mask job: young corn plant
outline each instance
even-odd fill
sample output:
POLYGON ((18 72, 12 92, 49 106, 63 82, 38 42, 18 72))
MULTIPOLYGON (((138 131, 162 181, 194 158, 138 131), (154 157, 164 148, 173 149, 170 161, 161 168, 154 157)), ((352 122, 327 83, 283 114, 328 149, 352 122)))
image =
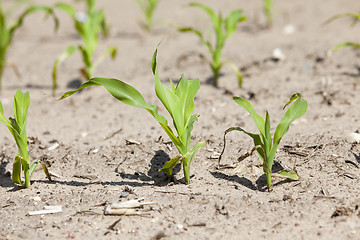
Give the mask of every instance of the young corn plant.
POLYGON ((171 88, 167 88, 160 80, 158 72, 156 59, 157 55, 157 49, 152 57, 152 70, 155 77, 155 91, 157 96, 171 116, 176 133, 170 127, 166 118, 158 113, 158 108, 154 105, 146 103, 142 95, 133 87, 117 79, 105 78, 93 78, 80 86, 77 90, 66 92, 59 100, 69 97, 78 91, 84 88, 96 85, 101 85, 114 97, 125 104, 147 110, 158 122, 165 131, 176 147, 180 154, 166 162, 164 166, 159 171, 164 172, 170 177, 172 170, 178 162, 182 163, 186 185, 190 183, 190 165, 195 155, 199 149, 205 145, 205 142, 198 142, 191 149, 191 132, 193 128, 193 123, 198 120, 198 114, 193 113, 195 107, 194 102, 194 98, 200 87, 200 79, 188 80, 182 74, 176 88, 171 80, 171 88))
MULTIPOLYGON (((351 25, 352 27, 356 25, 360 20, 360 13, 342 13, 344 14, 339 14, 332 17, 325 22, 324 25, 329 23, 340 18, 346 17, 350 17, 352 19, 352 23, 351 25)), ((334 52, 344 47, 354 47, 360 49, 360 43, 348 42, 344 42, 339 44, 338 44, 330 50, 330 54, 332 52, 334 52)))
POLYGON ((290 124, 296 119, 301 117, 306 113, 308 106, 307 102, 301 97, 300 93, 295 93, 285 105, 283 109, 284 109, 293 102, 280 121, 272 138, 270 131, 270 117, 267 110, 265 120, 258 114, 256 112, 250 102, 240 97, 233 97, 234 101, 245 109, 252 117, 259 131, 259 134, 250 133, 239 127, 232 127, 227 129, 224 134, 224 147, 219 159, 219 166, 220 164, 221 157, 225 149, 225 138, 228 133, 232 131, 240 131, 246 134, 252 138, 255 146, 251 152, 243 157, 239 157, 240 162, 252 154, 256 150, 263 163, 263 169, 266 176, 268 190, 270 191, 272 186, 271 177, 273 176, 282 177, 298 181, 299 177, 296 172, 289 170, 282 170, 272 174, 272 168, 275 156, 280 142, 282 138, 288 131, 290 124))
MULTIPOLYGON (((12 177, 12 181, 16 184, 18 184, 26 187, 30 187, 30 180, 33 173, 40 161, 36 161, 31 164, 28 153, 28 147, 26 129, 26 121, 28 108, 30 104, 30 96, 28 92, 23 93, 19 90, 15 93, 13 104, 14 118, 10 117, 8 121, 4 116, 3 107, 0 101, 0 122, 4 123, 9 130, 13 137, 16 143, 19 150, 19 154, 15 157, 15 161, 13 165, 12 177), (21 169, 23 170, 24 174, 25 181, 21 181, 21 169)), ((41 164, 48 179, 51 180, 49 173, 45 165, 41 164)))
POLYGON ((144 19, 142 23, 141 21, 141 26, 146 30, 149 32, 153 29, 154 22, 153 18, 154 12, 157 7, 160 0, 133 0, 137 3, 141 10, 144 16, 144 19))
POLYGON ((237 67, 231 62, 222 60, 222 51, 224 47, 225 42, 236 30, 238 24, 246 19, 242 12, 242 10, 238 9, 233 11, 225 18, 222 17, 221 13, 217 15, 212 9, 206 6, 199 3, 192 3, 188 6, 197 7, 205 11, 209 15, 213 25, 216 41, 213 45, 210 40, 206 40, 203 34, 200 30, 189 27, 178 28, 179 31, 184 32, 191 32, 197 35, 200 39, 203 45, 206 46, 211 56, 211 60, 208 62, 212 70, 214 79, 213 83, 217 88, 220 75, 220 71, 224 63, 228 64, 234 71, 236 73, 238 81, 238 86, 241 87, 242 85, 242 75, 237 67))
MULTIPOLYGON (((30 6, 24 10, 25 11, 13 21, 9 20, 14 9, 10 9, 7 11, 4 10, 2 6, 2 0, 0 0, 0 91, 2 86, 2 78, 5 67, 7 63, 6 57, 8 48, 12 44, 15 32, 21 27, 23 23, 25 18, 30 14, 38 11, 42 11, 48 14, 48 15, 52 15, 55 21, 55 29, 57 28, 58 22, 57 18, 53 15, 53 11, 51 8, 44 6, 35 6, 37 5, 30 6)), ((18 6, 19 2, 15 2, 14 8, 18 6)))
POLYGON ((55 8, 59 9, 69 14, 73 20, 75 28, 82 39, 83 45, 74 46, 70 44, 63 53, 57 58, 53 67, 52 75, 53 83, 52 94, 55 96, 57 84, 57 71, 58 65, 72 55, 73 55, 76 50, 80 50, 85 67, 81 71, 83 77, 87 80, 93 75, 96 68, 104 59, 107 55, 111 55, 113 60, 116 56, 117 51, 115 47, 108 47, 101 56, 94 60, 94 53, 98 45, 98 40, 100 32, 106 37, 108 30, 103 10, 96 10, 96 0, 87 0, 87 13, 82 13, 76 12, 74 8, 70 5, 65 3, 59 3, 55 5, 55 8))
POLYGON ((273 19, 273 0, 264 0, 263 11, 266 17, 267 22, 267 26, 269 29, 272 25, 273 19))

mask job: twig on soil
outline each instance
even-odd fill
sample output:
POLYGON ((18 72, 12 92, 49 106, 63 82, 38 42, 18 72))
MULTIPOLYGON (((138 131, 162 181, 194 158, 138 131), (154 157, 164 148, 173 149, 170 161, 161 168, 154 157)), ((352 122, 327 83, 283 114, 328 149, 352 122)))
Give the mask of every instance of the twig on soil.
POLYGON ((122 130, 122 128, 120 128, 120 129, 112 133, 105 137, 104 136, 104 140, 106 140, 110 139, 116 135, 117 134, 121 132, 122 130))
POLYGON ((126 143, 126 145, 131 145, 136 144, 137 145, 141 145, 141 142, 139 142, 135 140, 129 139, 125 139, 126 143))
POLYGON ((188 195, 203 195, 200 193, 189 193, 181 192, 171 191, 167 191, 155 190, 154 192, 167 194, 169 193, 173 194, 188 195))
POLYGON ((115 227, 121 220, 121 216, 120 218, 110 225, 107 229, 115 231, 116 230, 115 227))
POLYGON ((54 205, 56 206, 44 206, 44 210, 34 211, 28 212, 28 215, 32 216, 35 215, 42 215, 46 214, 57 213, 62 212, 62 206, 58 205, 54 205))
POLYGON ((149 215, 150 213, 146 211, 150 210, 140 211, 140 207, 142 210, 145 205, 149 205, 156 204, 155 202, 141 202, 145 199, 144 198, 140 198, 136 200, 131 200, 124 202, 117 203, 106 206, 104 212, 105 215, 125 215, 129 216, 134 215, 141 215, 141 216, 145 215, 149 215))

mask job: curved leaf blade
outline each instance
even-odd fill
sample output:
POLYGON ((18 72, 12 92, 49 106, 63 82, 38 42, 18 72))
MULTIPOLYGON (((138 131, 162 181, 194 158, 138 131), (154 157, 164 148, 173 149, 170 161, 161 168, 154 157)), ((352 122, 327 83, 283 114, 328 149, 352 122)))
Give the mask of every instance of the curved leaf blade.
POLYGON ((291 106, 284 115, 282 119, 280 121, 275 131, 273 141, 275 145, 275 143, 279 143, 281 139, 288 130, 291 123, 298 118, 299 118, 305 114, 307 110, 308 106, 308 102, 300 97, 298 97, 298 99, 291 106))
POLYGON ((265 120, 257 113, 253 107, 250 102, 241 97, 233 97, 234 101, 241 106, 247 111, 249 112, 249 113, 252 117, 257 127, 262 135, 265 136, 265 120))

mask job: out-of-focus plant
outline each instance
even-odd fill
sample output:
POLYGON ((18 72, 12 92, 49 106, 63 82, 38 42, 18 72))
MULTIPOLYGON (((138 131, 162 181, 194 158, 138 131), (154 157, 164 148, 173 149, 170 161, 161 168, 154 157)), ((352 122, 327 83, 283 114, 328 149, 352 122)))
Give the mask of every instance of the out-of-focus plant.
POLYGON ((189 27, 184 27, 178 28, 179 31, 184 32, 191 32, 197 35, 200 39, 203 45, 207 47, 211 55, 211 59, 212 60, 208 61, 213 73, 214 80, 213 85, 218 87, 218 82, 220 75, 220 71, 224 63, 229 64, 236 74, 238 79, 238 86, 241 87, 242 85, 242 76, 238 68, 231 62, 222 60, 222 52, 226 39, 230 37, 236 30, 238 24, 246 19, 242 12, 242 10, 238 9, 234 10, 225 18, 222 17, 221 13, 217 15, 212 9, 206 6, 199 3, 192 3, 188 6, 197 7, 205 11, 209 15, 213 25, 214 29, 216 42, 213 45, 210 40, 206 40, 203 34, 200 30, 189 27))
POLYGON ((45 12, 49 15, 52 15, 55 21, 55 30, 59 22, 53 13, 53 9, 45 6, 32 5, 25 9, 22 14, 13 20, 11 20, 11 16, 16 7, 18 7, 18 3, 19 4, 23 3, 19 1, 15 1, 14 5, 10 7, 8 11, 5 11, 3 8, 2 0, 0 0, 0 91, 2 86, 2 78, 4 69, 7 63, 6 57, 8 48, 12 44, 14 37, 15 32, 21 27, 24 21, 25 17, 34 12, 41 11, 45 12))
MULTIPOLYGON (((31 164, 28 153, 28 147, 26 129, 26 120, 27 116, 28 108, 30 104, 30 96, 28 92, 23 93, 19 90, 15 93, 13 104, 14 118, 10 118, 7 120, 4 116, 3 107, 0 101, 0 122, 4 123, 7 127, 11 133, 16 143, 20 153, 15 157, 15 161, 13 165, 12 178, 13 182, 26 187, 30 187, 30 181, 31 177, 39 162, 40 161, 36 161, 31 164), (25 181, 21 181, 21 169, 23 170, 24 174, 25 181)), ((49 180, 51 180, 49 173, 45 165, 41 163, 44 171, 49 180)))
POLYGON ((109 53, 114 60, 116 56, 117 51, 115 47, 108 47, 101 56, 94 60, 94 53, 98 45, 100 32, 106 37, 108 30, 103 10, 96 10, 96 0, 87 0, 87 13, 77 12, 71 5, 64 3, 59 3, 55 5, 55 8, 62 10, 70 15, 74 22, 75 29, 82 39, 83 45, 75 46, 71 45, 66 48, 65 52, 58 56, 55 62, 52 73, 53 85, 53 95, 55 95, 57 84, 57 71, 58 65, 72 55, 77 50, 80 50, 85 67, 81 71, 83 77, 87 80, 93 75, 96 68, 104 59, 109 53))
POLYGON ((269 29, 272 25, 273 19, 273 0, 264 0, 263 5, 264 3, 263 7, 263 11, 266 17, 267 22, 267 26, 269 29))
POLYGON ((144 20, 141 22, 141 26, 145 29, 150 32, 152 30, 154 23, 153 17, 155 10, 157 7, 160 0, 133 0, 137 3, 141 10, 144 16, 144 20))
POLYGON ((284 110, 289 104, 293 103, 286 112, 276 128, 273 139, 270 132, 270 117, 268 111, 266 111, 266 116, 265 120, 258 114, 256 112, 250 102, 240 97, 233 97, 234 101, 245 109, 252 117, 259 131, 259 134, 250 133, 239 127, 232 127, 226 130, 224 136, 224 147, 219 159, 219 166, 220 164, 221 157, 225 149, 225 138, 228 133, 235 130, 243 132, 252 138, 255 146, 251 152, 243 157, 239 157, 239 162, 243 160, 248 156, 249 156, 256 150, 263 163, 263 169, 266 176, 268 190, 271 190, 272 185, 271 176, 277 176, 295 180, 299 179, 297 172, 286 170, 285 169, 275 173, 272 173, 272 168, 275 156, 280 142, 282 138, 288 131, 290 124, 296 119, 301 117, 306 113, 308 106, 307 102, 301 97, 300 93, 295 93, 290 99, 283 108, 284 110))
POLYGON ((93 78, 82 85, 76 90, 64 93, 60 100, 68 97, 80 90, 84 88, 96 85, 101 85, 114 97, 125 104, 136 107, 146 109, 159 123, 177 148, 180 154, 168 161, 159 171, 165 172, 167 175, 171 175, 172 170, 178 162, 182 162, 185 181, 186 184, 190 183, 190 165, 195 155, 199 149, 205 145, 205 142, 198 142, 191 149, 191 132, 193 128, 193 123, 198 120, 198 114, 193 113, 195 107, 194 100, 196 94, 200 87, 200 79, 188 80, 182 75, 176 87, 171 80, 171 87, 167 88, 161 81, 158 74, 156 57, 157 55, 157 49, 152 57, 152 70, 155 77, 155 91, 157 96, 171 116, 177 135, 172 130, 164 116, 158 114, 158 108, 154 105, 147 104, 141 94, 133 87, 117 79, 103 78, 93 78))
MULTIPOLYGON (((340 18, 346 17, 350 17, 352 19, 352 23, 351 25, 352 27, 356 25, 360 20, 360 13, 342 13, 344 14, 339 14, 332 17, 326 21, 325 21, 324 25, 329 23, 340 18)), ((330 53, 338 50, 344 47, 354 47, 360 49, 360 43, 348 42, 345 42, 338 44, 330 50, 330 53)))

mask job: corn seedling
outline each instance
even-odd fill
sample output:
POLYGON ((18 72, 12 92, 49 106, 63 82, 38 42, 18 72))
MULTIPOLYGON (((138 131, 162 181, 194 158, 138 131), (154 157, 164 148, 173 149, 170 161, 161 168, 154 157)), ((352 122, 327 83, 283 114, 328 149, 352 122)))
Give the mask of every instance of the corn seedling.
MULTIPOLYGON (((23 93, 19 90, 15 93, 13 104, 14 118, 10 117, 8 121, 4 116, 2 103, 0 101, 0 122, 4 123, 10 131, 16 143, 20 153, 15 157, 15 161, 13 165, 12 177, 12 181, 16 184, 18 184, 26 187, 30 187, 30 179, 39 162, 40 161, 36 161, 31 164, 28 153, 28 147, 26 129, 26 121, 28 108, 30 104, 30 96, 28 92, 23 93), (21 181, 21 168, 24 173, 25 182, 21 181)), ((51 180, 50 176, 46 167, 46 166, 41 163, 44 171, 47 177, 51 180)))
MULTIPOLYGON (((270 117, 268 111, 266 111, 266 116, 265 120, 258 114, 256 112, 250 102, 240 97, 233 97, 234 101, 245 109, 252 117, 260 133, 258 134, 250 133, 239 127, 232 127, 226 130, 224 136, 224 147, 219 159, 219 166, 220 164, 221 157, 225 149, 225 138, 228 133, 235 130, 243 132, 252 138, 255 146, 251 152, 256 150, 263 163, 263 169, 266 176, 268 190, 271 190, 272 185, 271 180, 271 176, 276 176, 296 180, 300 178, 296 172, 288 170, 282 170, 272 174, 272 168, 275 156, 280 142, 282 138, 287 132, 291 123, 296 119, 301 117, 306 113, 308 106, 307 102, 303 99, 299 93, 295 93, 285 105, 283 109, 284 109, 293 102, 294 102, 286 112, 278 125, 272 138, 270 131, 270 117)), ((252 153, 244 155, 246 157, 239 157, 240 162, 252 153)))
POLYGON ((154 23, 153 17, 154 13, 154 12, 160 1, 161 0, 133 0, 137 3, 141 10, 144 16, 144 20, 145 21, 141 22, 141 26, 149 32, 152 30, 154 23))
MULTIPOLYGON (((360 13, 342 13, 344 14, 339 14, 332 17, 325 22, 324 25, 329 23, 340 18, 346 17, 350 17, 352 19, 352 23, 351 25, 352 27, 356 25, 360 20, 360 13)), ((348 42, 344 42, 337 45, 330 50, 330 53, 338 50, 344 47, 354 47, 360 49, 360 43, 348 42)))
POLYGON ((146 109, 159 123, 177 148, 180 154, 168 161, 159 171, 165 172, 169 176, 178 162, 182 162, 185 181, 186 184, 190 183, 190 165, 192 160, 199 149, 205 145, 205 142, 199 142, 191 148, 191 132, 193 128, 193 123, 198 120, 198 114, 192 113, 195 107, 194 100, 196 94, 200 87, 200 79, 188 80, 182 75, 176 88, 171 80, 171 87, 168 88, 161 82, 158 74, 156 57, 157 55, 157 49, 152 57, 152 70, 155 77, 155 91, 157 96, 169 113, 172 119, 177 135, 173 131, 168 124, 166 118, 158 113, 158 108, 154 105, 147 104, 141 94, 133 87, 117 79, 103 78, 92 78, 77 89, 77 90, 66 92, 59 100, 69 97, 78 91, 84 88, 96 85, 101 85, 114 97, 125 104, 136 107, 146 109))
POLYGON ((111 47, 107 48, 103 54, 98 58, 94 62, 93 56, 96 49, 98 45, 98 40, 100 32, 102 32, 104 36, 107 34, 107 25, 105 19, 103 10, 95 10, 96 0, 87 0, 87 13, 82 13, 76 12, 74 8, 70 5, 65 3, 59 3, 55 5, 55 8, 59 9, 69 14, 73 20, 75 28, 82 39, 83 45, 74 46, 72 45, 68 46, 64 52, 56 59, 53 69, 52 73, 53 85, 53 95, 55 95, 57 84, 57 71, 58 65, 72 55, 78 49, 81 53, 84 65, 85 65, 84 69, 81 69, 82 76, 87 80, 93 75, 95 70, 99 63, 103 61, 106 56, 110 54, 113 60, 116 56, 117 51, 115 47, 111 47))
POLYGON ((273 0, 264 0, 263 11, 266 17, 267 22, 267 26, 269 29, 272 25, 273 19, 273 0))
POLYGON ((214 86, 218 86, 218 81, 220 76, 220 72, 221 68, 224 63, 229 64, 236 74, 238 79, 238 84, 240 88, 242 84, 242 76, 240 72, 236 66, 231 62, 222 60, 222 52, 226 39, 232 35, 236 30, 238 23, 246 20, 246 17, 242 14, 242 10, 238 9, 233 11, 225 18, 222 17, 221 13, 217 15, 212 9, 204 5, 197 3, 192 3, 188 6, 197 7, 205 11, 209 15, 212 22, 215 34, 216 43, 212 45, 210 41, 205 39, 204 35, 198 30, 190 27, 177 28, 180 32, 191 32, 197 35, 200 39, 203 45, 207 47, 211 56, 211 61, 208 61, 213 73, 214 81, 214 86))
POLYGON ((55 21, 55 30, 58 24, 57 18, 53 15, 53 11, 51 8, 44 6, 37 6, 33 5, 25 9, 23 13, 10 23, 9 24, 12 11, 19 3, 16 2, 14 6, 6 12, 2 7, 2 1, 0 0, 0 91, 2 84, 2 77, 6 63, 7 65, 6 59, 7 51, 9 47, 13 41, 14 34, 19 27, 21 27, 24 21, 25 17, 34 12, 43 11, 49 15, 52 15, 55 21))

